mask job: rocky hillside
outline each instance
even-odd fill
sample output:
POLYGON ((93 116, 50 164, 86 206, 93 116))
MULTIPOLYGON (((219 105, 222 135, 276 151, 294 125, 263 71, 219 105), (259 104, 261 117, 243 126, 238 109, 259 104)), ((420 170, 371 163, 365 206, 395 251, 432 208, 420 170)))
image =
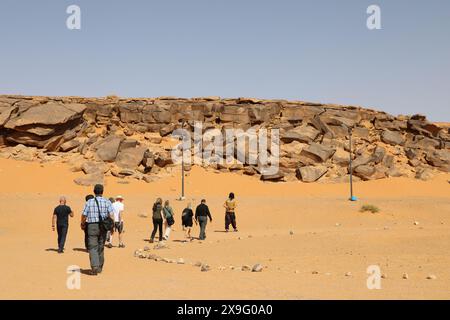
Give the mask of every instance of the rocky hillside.
MULTIPOLYGON (((305 182, 339 182, 348 180, 349 151, 348 128, 353 128, 353 166, 356 179, 368 180, 402 176, 429 179, 437 172, 450 172, 450 128, 432 124, 420 115, 396 117, 379 111, 352 106, 327 105, 315 103, 279 100, 261 100, 248 98, 224 99, 213 97, 186 99, 167 97, 151 99, 124 99, 116 97, 99 98, 0 96, 0 157, 22 160, 48 162, 61 160, 70 164, 74 171, 80 171, 80 178, 74 182, 85 185, 103 181, 104 175, 111 175, 123 179, 141 179, 148 182, 170 173, 175 166, 171 160, 170 134, 186 120, 188 129, 193 130, 194 121, 203 121, 203 130, 237 128, 242 130, 267 128, 280 130, 280 169, 277 174, 263 175, 259 166, 245 161, 228 165, 215 162, 201 164, 209 170, 232 171, 238 174, 254 175, 262 180, 279 181, 299 180, 305 182)), ((185 165, 188 172, 191 166, 185 165)))

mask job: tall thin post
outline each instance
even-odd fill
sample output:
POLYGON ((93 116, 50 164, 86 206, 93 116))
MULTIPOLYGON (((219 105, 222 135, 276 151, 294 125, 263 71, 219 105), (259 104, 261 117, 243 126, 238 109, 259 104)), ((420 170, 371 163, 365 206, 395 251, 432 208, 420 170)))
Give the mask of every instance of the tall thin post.
POLYGON ((185 195, 184 186, 184 176, 185 178, 184 171, 184 142, 183 140, 182 155, 182 192, 181 197, 183 200, 185 195))
POLYGON ((353 194, 353 178, 352 180, 353 175, 352 158, 352 128, 350 127, 348 128, 349 134, 349 164, 350 182, 350 201, 356 201, 357 199, 353 194))
MULTIPOLYGON (((181 194, 180 200, 184 200, 185 198, 185 175, 184 170, 185 172, 184 163, 184 147, 185 149, 184 142, 184 134, 181 139, 182 139, 182 168, 181 173, 182 175, 181 184, 182 182, 181 191, 182 189, 181 194)), ((185 121, 183 121, 182 124, 182 129, 184 129, 185 123, 185 121)))

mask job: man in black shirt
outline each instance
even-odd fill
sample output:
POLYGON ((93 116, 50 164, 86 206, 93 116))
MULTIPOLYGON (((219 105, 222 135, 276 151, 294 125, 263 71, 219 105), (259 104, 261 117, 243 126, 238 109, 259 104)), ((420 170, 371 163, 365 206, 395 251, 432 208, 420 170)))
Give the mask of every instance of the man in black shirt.
POLYGON ((52 230, 55 231, 55 223, 58 235, 58 253, 64 253, 64 247, 68 230, 69 222, 69 216, 73 217, 74 215, 70 207, 66 205, 66 197, 60 197, 60 205, 55 208, 53 213, 52 224, 52 230))
POLYGON ((208 218, 209 216, 210 222, 212 222, 212 218, 208 207, 206 204, 206 200, 202 198, 201 203, 201 204, 197 206, 195 214, 195 220, 199 222, 200 228, 200 232, 199 239, 201 240, 205 240, 206 236, 206 227, 208 218))

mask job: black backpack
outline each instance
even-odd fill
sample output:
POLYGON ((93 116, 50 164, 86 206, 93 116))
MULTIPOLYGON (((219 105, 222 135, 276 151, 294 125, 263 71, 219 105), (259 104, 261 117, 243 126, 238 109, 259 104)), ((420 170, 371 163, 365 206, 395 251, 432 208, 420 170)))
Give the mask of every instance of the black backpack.
POLYGON ((114 220, 108 215, 109 216, 105 219, 102 218, 100 207, 97 198, 94 198, 99 212, 99 222, 100 226, 105 232, 110 231, 112 231, 114 227, 114 220))

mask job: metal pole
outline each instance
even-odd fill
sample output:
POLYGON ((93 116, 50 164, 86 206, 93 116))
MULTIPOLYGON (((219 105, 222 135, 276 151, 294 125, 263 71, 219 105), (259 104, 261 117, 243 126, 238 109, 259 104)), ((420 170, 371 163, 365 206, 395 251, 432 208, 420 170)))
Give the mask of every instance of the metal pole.
MULTIPOLYGON (((185 180, 184 167, 184 134, 182 137, 182 171, 181 169, 182 177, 182 189, 181 196, 180 200, 184 200, 185 198, 185 183, 184 178, 185 180)), ((182 124, 182 129, 184 129, 185 121, 183 121, 182 124)))
POLYGON ((350 180, 350 201, 356 201, 357 199, 353 194, 353 181, 352 176, 353 176, 352 157, 352 129, 351 127, 347 130, 349 130, 349 162, 350 180))

